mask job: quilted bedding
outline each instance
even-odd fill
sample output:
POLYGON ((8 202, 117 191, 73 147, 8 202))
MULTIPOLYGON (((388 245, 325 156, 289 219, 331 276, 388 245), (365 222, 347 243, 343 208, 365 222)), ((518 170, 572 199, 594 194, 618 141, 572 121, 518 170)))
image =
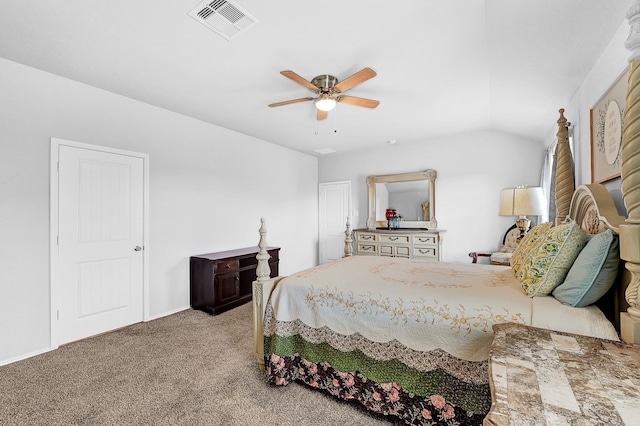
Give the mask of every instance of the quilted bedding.
POLYGON ((356 400, 373 412, 400 417, 408 424, 480 424, 491 404, 487 362, 491 345, 493 324, 511 322, 612 339, 618 339, 615 330, 596 307, 572 308, 562 305, 551 297, 531 298, 526 296, 511 268, 491 265, 441 263, 397 258, 354 256, 305 270, 281 280, 270 297, 265 317, 265 362, 268 380, 275 385, 284 385, 293 380, 299 380, 343 399, 356 400))

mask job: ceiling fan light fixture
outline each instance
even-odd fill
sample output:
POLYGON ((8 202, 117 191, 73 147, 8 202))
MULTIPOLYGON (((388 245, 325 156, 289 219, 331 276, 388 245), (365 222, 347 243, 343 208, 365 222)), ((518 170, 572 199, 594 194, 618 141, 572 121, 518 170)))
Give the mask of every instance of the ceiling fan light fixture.
POLYGON ((326 111, 330 111, 335 107, 336 103, 336 100, 326 93, 324 93, 315 101, 315 105, 318 110, 328 112, 326 111))

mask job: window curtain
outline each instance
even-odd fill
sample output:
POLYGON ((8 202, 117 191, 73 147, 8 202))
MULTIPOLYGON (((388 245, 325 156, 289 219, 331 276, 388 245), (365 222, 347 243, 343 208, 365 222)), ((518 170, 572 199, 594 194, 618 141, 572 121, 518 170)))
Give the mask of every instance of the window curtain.
POLYGON ((541 185, 544 194, 547 207, 544 212, 540 217, 541 223, 550 222, 548 221, 555 222, 556 213, 555 198, 555 154, 557 145, 557 141, 554 141, 547 149, 546 148, 541 176, 541 185))

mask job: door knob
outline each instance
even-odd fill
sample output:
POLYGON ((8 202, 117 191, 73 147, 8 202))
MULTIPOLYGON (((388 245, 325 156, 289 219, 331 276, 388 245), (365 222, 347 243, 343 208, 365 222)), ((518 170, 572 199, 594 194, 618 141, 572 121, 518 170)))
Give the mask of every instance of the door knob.
POLYGON ((138 251, 137 252, 142 250, 142 247, 140 246, 135 246, 134 251, 138 251))

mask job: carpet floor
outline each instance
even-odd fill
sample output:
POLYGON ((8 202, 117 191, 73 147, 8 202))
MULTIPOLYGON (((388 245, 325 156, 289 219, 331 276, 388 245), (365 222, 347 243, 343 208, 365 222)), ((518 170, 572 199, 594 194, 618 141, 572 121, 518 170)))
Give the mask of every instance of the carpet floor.
POLYGON ((0 425, 292 425, 388 425, 396 422, 370 414, 354 404, 339 401, 322 393, 295 383, 285 387, 268 386, 252 353, 252 304, 247 304, 214 317, 200 311, 189 310, 65 345, 54 351, 0 367, 0 425))

